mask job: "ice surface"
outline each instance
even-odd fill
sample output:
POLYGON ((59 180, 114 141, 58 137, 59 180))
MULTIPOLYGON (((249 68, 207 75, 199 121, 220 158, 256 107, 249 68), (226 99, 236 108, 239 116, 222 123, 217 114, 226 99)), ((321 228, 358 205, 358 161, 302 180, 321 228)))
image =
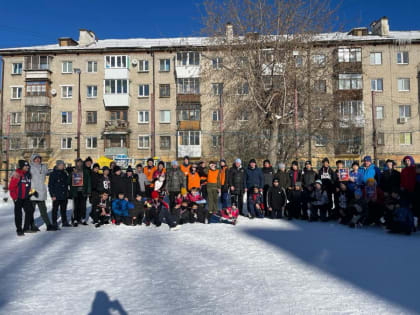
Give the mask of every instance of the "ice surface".
MULTIPOLYGON (((275 220, 250 220, 241 218, 237 226, 221 224, 204 225, 200 224, 187 225, 172 233, 166 226, 156 227, 105 226, 97 229, 92 225, 66 229, 56 232, 45 232, 45 226, 41 227, 42 232, 18 238, 15 233, 12 203, 0 203, 0 314, 152 314, 388 314, 420 312, 419 285, 420 238, 418 234, 411 236, 388 235, 379 229, 369 228, 354 230, 336 224, 275 220)), ((42 224, 37 210, 37 223, 42 224)))

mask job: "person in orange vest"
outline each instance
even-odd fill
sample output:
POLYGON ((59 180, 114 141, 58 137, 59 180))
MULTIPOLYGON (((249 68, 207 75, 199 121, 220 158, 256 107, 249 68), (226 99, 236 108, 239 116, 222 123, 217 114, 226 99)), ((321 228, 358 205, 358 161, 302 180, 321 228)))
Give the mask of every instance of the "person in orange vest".
POLYGON ((200 188, 202 197, 207 200, 207 178, 206 165, 204 161, 200 161, 198 166, 197 171, 200 176, 200 188))
POLYGON ((156 170, 157 170, 156 166, 154 166, 154 162, 152 158, 149 158, 147 161, 147 165, 143 170, 144 174, 146 175, 147 179, 150 184, 145 187, 146 189, 146 193, 147 197, 151 198, 151 193, 153 190, 153 175, 156 170))
POLYGON ((200 176, 197 171, 197 164, 193 163, 195 164, 192 164, 188 174, 187 177, 187 188, 190 193, 192 189, 195 188, 199 189, 200 187, 200 176))
POLYGON ((207 186, 208 204, 208 208, 209 214, 208 219, 209 219, 213 213, 214 214, 218 212, 218 195, 220 194, 221 190, 220 175, 220 171, 217 167, 215 162, 211 161, 209 164, 208 174, 207 179, 207 186))
POLYGON ((222 208, 227 208, 228 206, 228 200, 229 196, 228 192, 229 188, 228 183, 228 168, 226 162, 226 160, 222 159, 220 161, 220 173, 221 193, 221 198, 222 208))
POLYGON ((190 171, 191 167, 191 165, 189 161, 189 157, 185 155, 183 164, 181 164, 180 168, 182 172, 183 172, 186 177, 187 177, 190 171))

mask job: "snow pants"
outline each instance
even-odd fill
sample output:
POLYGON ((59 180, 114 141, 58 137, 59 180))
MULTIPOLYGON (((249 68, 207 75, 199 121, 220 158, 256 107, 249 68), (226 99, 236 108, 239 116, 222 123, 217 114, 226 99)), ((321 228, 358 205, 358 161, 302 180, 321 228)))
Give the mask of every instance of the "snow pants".
POLYGON ((18 199, 14 201, 14 211, 15 219, 16 231, 19 232, 30 229, 32 218, 33 220, 33 207, 31 201, 28 199, 18 199), (23 210, 25 214, 24 225, 22 230, 22 210, 23 210))

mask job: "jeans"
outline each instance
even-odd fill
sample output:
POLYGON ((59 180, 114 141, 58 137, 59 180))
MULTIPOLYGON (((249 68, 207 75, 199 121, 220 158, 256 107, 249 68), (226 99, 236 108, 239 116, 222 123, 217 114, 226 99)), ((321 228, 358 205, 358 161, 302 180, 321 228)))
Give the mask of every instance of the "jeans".
POLYGON ((66 213, 67 207, 67 200, 55 200, 53 201, 52 216, 52 224, 56 226, 57 226, 57 218, 58 210, 60 207, 60 210, 62 225, 67 224, 67 217, 66 213))

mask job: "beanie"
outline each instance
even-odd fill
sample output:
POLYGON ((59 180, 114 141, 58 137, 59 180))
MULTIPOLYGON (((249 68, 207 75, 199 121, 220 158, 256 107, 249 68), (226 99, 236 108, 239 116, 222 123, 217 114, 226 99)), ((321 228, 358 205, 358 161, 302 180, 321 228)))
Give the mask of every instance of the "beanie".
POLYGON ((27 161, 23 160, 19 160, 18 163, 18 167, 19 169, 23 169, 24 168, 22 167, 29 166, 29 163, 27 161))
POLYGON ((65 165, 64 161, 62 160, 57 160, 56 162, 56 166, 63 165, 65 165))
POLYGON ((126 168, 126 172, 133 172, 133 170, 131 166, 128 166, 127 170, 126 168))
POLYGON ((235 163, 237 163, 242 164, 242 163, 241 159, 237 158, 235 161, 235 163))
POLYGON ((113 172, 116 173, 117 171, 121 171, 121 170, 120 166, 117 165, 113 168, 113 172))
POLYGON ((151 195, 152 199, 160 198, 159 197, 159 192, 157 191, 152 191, 151 195))
POLYGON ((92 168, 95 169, 93 168, 98 168, 99 170, 100 166, 98 163, 94 163, 96 164, 93 164, 92 168))

